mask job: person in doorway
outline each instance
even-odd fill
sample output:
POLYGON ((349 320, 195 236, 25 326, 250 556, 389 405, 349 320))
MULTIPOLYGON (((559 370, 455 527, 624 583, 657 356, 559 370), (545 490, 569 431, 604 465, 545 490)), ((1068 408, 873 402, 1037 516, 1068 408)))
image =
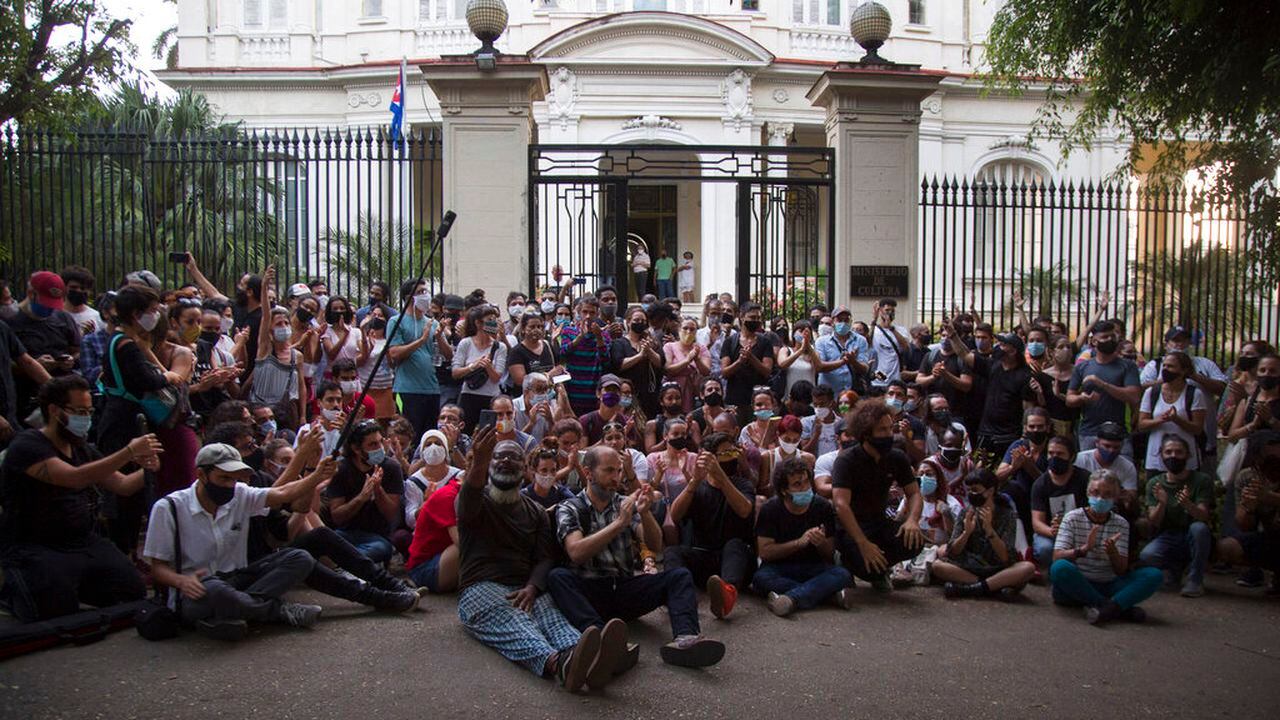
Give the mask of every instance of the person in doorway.
POLYGON ((645 294, 649 292, 648 280, 652 262, 650 257, 646 250, 643 246, 638 246, 632 259, 632 271, 634 278, 634 291, 636 298, 640 298, 645 294))
POLYGON ((664 300, 671 297, 675 297, 674 280, 676 265, 674 258, 669 257, 667 250, 663 247, 659 252, 659 257, 654 264, 654 271, 658 300, 664 300))
POLYGON ((693 252, 685 251, 677 270, 678 286, 682 302, 691 304, 696 302, 695 291, 695 266, 693 260, 693 252))

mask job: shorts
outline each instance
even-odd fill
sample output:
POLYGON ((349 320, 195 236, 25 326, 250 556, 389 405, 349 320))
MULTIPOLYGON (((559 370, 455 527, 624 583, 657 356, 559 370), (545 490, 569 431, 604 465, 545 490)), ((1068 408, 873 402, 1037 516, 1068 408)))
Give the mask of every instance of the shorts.
POLYGON ((409 578, 419 587, 424 587, 434 594, 439 592, 438 580, 439 568, 442 554, 438 554, 430 559, 414 567, 408 571, 409 578))

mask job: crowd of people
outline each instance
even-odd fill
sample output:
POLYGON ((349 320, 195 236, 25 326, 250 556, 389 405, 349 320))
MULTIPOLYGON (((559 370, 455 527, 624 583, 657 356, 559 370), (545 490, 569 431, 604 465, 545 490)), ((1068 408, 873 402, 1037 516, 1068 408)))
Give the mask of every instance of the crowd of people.
POLYGON ((937 585, 948 599, 990 597, 1013 602, 1029 582, 1049 583, 1055 603, 1080 607, 1089 624, 1144 620, 1143 601, 1164 586, 1190 599, 1203 595, 1206 571, 1237 572, 1239 585, 1280 591, 1280 358, 1265 340, 1244 343, 1227 372, 1194 351, 1187 328, 1169 327, 1160 357, 1144 359, 1103 300, 1085 328, 1020 312, 1017 325, 1000 334, 975 311, 953 310, 938 327, 898 324, 894 299, 881 300, 865 320, 844 307, 813 306, 803 318, 766 317, 762 306, 719 293, 696 305, 673 259, 652 264, 662 295, 622 303, 616 288, 565 283, 532 296, 512 291, 499 306, 483 294, 431 293, 423 282, 372 283, 361 301, 331 294, 325 278, 280 287, 275 268, 244 276, 224 295, 188 256, 185 282, 171 288, 143 269, 104 290, 85 268, 35 272, 21 295, 0 294, 0 417, 3 602, 23 622, 139 599, 153 585, 183 622, 213 637, 234 641, 254 622, 315 626, 323 608, 284 599, 296 585, 388 612, 411 612, 424 594, 455 594, 465 632, 512 661, 571 690, 602 687, 638 661, 625 623, 665 606, 673 639, 659 650, 663 662, 686 667, 714 666, 727 652, 699 623, 700 593, 715 618, 728 618, 746 593, 781 617, 823 605, 855 607, 859 580, 882 594, 909 585, 937 585))

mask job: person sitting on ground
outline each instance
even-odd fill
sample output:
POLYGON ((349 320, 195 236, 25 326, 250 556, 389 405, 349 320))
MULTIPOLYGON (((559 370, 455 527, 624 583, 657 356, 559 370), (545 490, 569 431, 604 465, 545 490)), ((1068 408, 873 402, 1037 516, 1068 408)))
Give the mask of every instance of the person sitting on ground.
POLYGON ((772 496, 776 482, 773 480, 775 469, 788 459, 799 459, 812 469, 816 461, 815 457, 810 453, 800 449, 801 439, 803 429, 800 418, 793 415, 786 415, 776 424, 777 446, 763 453, 759 478, 756 487, 760 503, 766 498, 772 496))
POLYGON ((423 436, 419 446, 417 467, 405 481, 403 496, 405 526, 415 528, 418 511, 430 495, 452 478, 461 474, 463 470, 450 464, 449 442, 445 434, 439 430, 428 430, 423 436))
POLYGON ((1145 497, 1148 524, 1153 537, 1138 555, 1142 564, 1158 568, 1168 573, 1167 586, 1175 588, 1184 569, 1187 577, 1180 590, 1183 597, 1194 598, 1204 595, 1203 580, 1209 561, 1213 540, 1209 525, 1213 498, 1212 478, 1204 472, 1187 468, 1193 449, 1181 435, 1166 434, 1158 450, 1165 472, 1153 475, 1147 482, 1145 497))
POLYGON ((1047 469, 1046 447, 1050 436, 1051 419, 1047 411, 1042 408, 1032 408, 1025 411, 1023 417, 1023 437, 1010 444, 995 472, 997 480, 1001 483, 1002 491, 1013 500, 1025 529, 1031 527, 1030 502, 1031 490, 1035 482, 1047 469))
MULTIPOLYGON (((465 473, 450 467, 450 472, 445 480, 428 494, 416 514, 412 541, 409 548, 405 565, 411 580, 420 588, 425 588, 433 593, 448 593, 457 590, 459 574, 459 558, 456 501, 465 473)), ((429 431, 424 437, 424 443, 431 439, 431 433, 439 431, 429 431)))
POLYGON ((1117 510, 1128 520, 1136 516, 1137 506, 1138 473, 1133 461, 1121 454, 1126 435, 1124 428, 1119 423, 1107 422, 1100 426, 1093 450, 1085 450, 1078 453, 1075 460, 1075 465, 1091 473, 1100 470, 1110 470, 1115 473, 1121 485, 1121 493, 1117 503, 1117 510))
POLYGON ((624 411, 621 405, 622 399, 620 379, 615 375, 606 373, 602 376, 597 389, 599 404, 597 408, 578 417, 578 422, 588 438, 586 445, 592 445, 599 442, 603 434, 604 425, 614 421, 623 422, 622 416, 624 411))
POLYGON ((1075 444, 1069 437, 1055 436, 1049 440, 1046 448, 1047 470, 1033 484, 1030 497, 1032 532, 1032 548, 1037 565, 1042 572, 1049 568, 1053 561, 1054 544, 1062 518, 1073 509, 1084 507, 1087 500, 1088 472, 1073 465, 1071 461, 1075 456, 1075 444))
POLYGON ((919 526, 922 503, 918 481, 905 454, 894 448, 892 417, 884 402, 878 399, 861 401, 849 418, 853 436, 860 443, 836 457, 832 478, 834 504, 843 532, 838 535, 837 542, 844 566, 854 575, 870 582, 877 591, 889 592, 893 589, 887 575, 893 565, 915 556, 924 543, 924 536, 919 526), (904 494, 908 509, 900 523, 885 515, 891 489, 895 482, 904 494))
POLYGON ((843 417, 836 420, 836 435, 838 446, 835 450, 822 454, 815 459, 814 470, 814 481, 815 491, 824 498, 831 499, 833 494, 832 479, 834 465, 841 452, 858 444, 852 433, 852 425, 846 423, 843 417))
MULTIPOLYGON (((592 626, 581 633, 569 623, 545 590, 547 577, 556 556, 556 541, 547 512, 519 493, 524 459, 522 448, 515 442, 496 443, 493 428, 478 429, 472 447, 472 461, 459 491, 456 503, 460 571, 458 615, 467 634, 538 676, 556 678, 564 689, 574 692, 582 688, 595 667, 617 667, 616 653, 626 650, 613 642, 603 658, 600 630, 592 626)), ((607 682, 608 678, 595 677, 597 685, 607 682)))
POLYGON ((851 576, 844 567, 834 564, 835 513, 830 501, 815 494, 810 466, 798 458, 788 458, 778 464, 773 474, 774 494, 760 509, 755 530, 758 550, 762 563, 755 573, 751 586, 756 592, 767 595, 767 605, 773 614, 784 617, 795 611, 809 609, 829 600, 848 610, 852 605, 851 576))
MULTIPOLYGON (((622 461, 615 449, 596 445, 587 450, 583 465, 587 488, 574 497, 561 503, 556 510, 556 531, 572 566, 553 569, 548 576, 548 589, 570 622, 582 632, 593 626, 602 630, 602 657, 611 642, 625 642, 626 626, 622 621, 641 617, 662 606, 667 608, 674 639, 662 648, 660 655, 665 663, 686 667, 704 667, 718 663, 726 651, 722 643, 702 637, 697 615, 697 599, 690 570, 678 567, 651 574, 636 574, 634 544, 641 542, 652 551, 660 552, 663 546, 662 529, 650 510, 652 496, 642 488, 628 494, 620 493, 622 461)), ((599 668, 599 672, 617 671, 634 664, 639 652, 636 646, 622 667, 599 668)))
POLYGON ((99 608, 144 598, 146 587, 131 561, 107 539, 94 532, 98 487, 128 497, 144 488, 144 471, 158 469, 161 442, 152 434, 136 437, 117 452, 104 457, 87 439, 92 422, 93 403, 88 383, 78 375, 63 375, 42 385, 37 398, 44 429, 27 429, 16 434, 0 466, 0 501, 5 509, 0 519, 0 533, 4 549, 0 556, 4 579, 0 592, 6 607, 23 623, 75 613, 82 601, 99 608), (134 461, 142 468, 126 475, 119 469, 134 461))
POLYGON ((1245 587, 1259 587, 1265 582, 1264 570, 1272 571, 1272 581, 1267 594, 1280 594, 1280 434, 1270 430, 1256 432, 1249 436, 1248 445, 1242 468, 1236 478, 1237 501, 1235 515, 1237 530, 1218 544, 1219 557, 1230 564, 1249 566, 1236 583, 1245 587))
POLYGON ((528 461, 528 470, 531 480, 522 490, 525 496, 531 499, 549 511, 553 511, 560 503, 573 497, 573 493, 557 482, 556 475, 559 468, 559 453, 554 447, 542 446, 530 453, 528 461))
POLYGON ((251 563, 247 562, 248 519, 265 514, 269 507, 281 507, 310 497, 317 485, 332 478, 337 462, 327 457, 314 473, 279 487, 256 488, 244 483, 253 472, 235 447, 217 443, 203 446, 196 456, 196 484, 171 494, 152 508, 143 554, 151 564, 154 582, 178 591, 170 594, 170 605, 184 620, 215 639, 236 640, 245 637, 248 621, 280 623, 296 627, 312 627, 320 619, 321 606, 282 602, 281 597, 292 587, 310 576, 316 559, 303 549, 283 548, 251 563), (181 547, 181 557, 177 557, 175 534, 181 547))
MULTIPOLYGON (((929 569, 937 558, 940 548, 946 544, 951 537, 956 520, 960 515, 964 505, 952 494, 943 479, 943 472, 935 459, 927 459, 917 467, 917 475, 923 500, 920 521, 920 528, 925 537, 925 545, 917 556, 896 566, 891 574, 891 581, 898 587, 914 584, 929 584, 929 569)), ((909 507, 907 500, 904 496, 898 503, 895 517, 898 522, 904 521, 909 507)))
POLYGON ((977 466, 968 453, 968 442, 967 433, 962 425, 952 424, 941 431, 937 452, 925 459, 932 460, 941 473, 940 482, 946 486, 948 492, 963 497, 963 479, 977 466))
POLYGON ((381 563, 389 561, 395 549, 389 535, 400 520, 401 502, 404 485, 402 470, 398 462, 386 456, 381 427, 375 420, 366 420, 355 424, 346 441, 342 461, 324 493, 325 504, 321 513, 327 524, 373 561, 381 563))
POLYGON ((526 453, 530 452, 538 446, 538 440, 531 435, 520 430, 516 422, 514 406, 510 397, 505 395, 497 395, 490 401, 490 409, 495 415, 494 425, 498 441, 509 440, 515 441, 523 447, 526 453))
POLYGON ((726 618, 734 608, 739 588, 745 587, 755 566, 755 555, 751 548, 754 506, 753 484, 738 462, 741 451, 726 433, 712 432, 705 437, 691 477, 678 497, 671 503, 669 513, 672 523, 681 529, 681 546, 666 546, 664 557, 665 569, 689 568, 696 585, 706 587, 713 616, 726 618))
POLYGON ((1129 523, 1112 510, 1120 493, 1119 481, 1112 470, 1099 470, 1090 475, 1087 506, 1073 509, 1064 516, 1055 541, 1054 562, 1050 570, 1053 600, 1059 605, 1084 606, 1086 619, 1095 626, 1118 618, 1142 623, 1147 613, 1138 605, 1157 591, 1161 580, 1160 570, 1148 566, 1130 570, 1128 547, 1129 523))
POLYGON ((906 383, 899 379, 892 379, 884 387, 884 397, 886 405, 890 410, 893 418, 895 446, 905 452, 913 466, 926 458, 926 440, 927 432, 924 423, 906 411, 907 395, 906 383))
POLYGON ((835 412, 835 401, 834 392, 830 386, 821 383, 814 388, 812 396, 813 415, 801 418, 802 426, 802 446, 805 451, 813 454, 815 458, 838 449, 839 445, 835 424, 839 418, 835 412))
MULTIPOLYGON (((333 362, 330 368, 334 381, 338 383, 342 392, 342 402, 341 406, 344 413, 350 414, 355 407, 355 403, 361 392, 362 384, 358 375, 358 370, 354 360, 344 358, 333 362)), ((374 399, 366 394, 361 405, 361 411, 357 417, 357 421, 377 417, 376 406, 374 399)))
POLYGON ((550 431, 553 424, 558 417, 567 417, 569 412, 567 396, 559 385, 553 387, 548 376, 541 372, 530 372, 524 375, 521 395, 513 399, 514 414, 517 429, 530 435, 538 442, 542 441, 550 431))
POLYGON ((984 468, 978 468, 963 479, 968 501, 954 525, 945 558, 938 559, 931 567, 932 578, 944 583, 944 596, 949 599, 986 596, 996 592, 1002 600, 1012 600, 1034 576, 1035 566, 1030 562, 1018 560, 1015 548, 1017 525, 1017 512, 1005 495, 996 494, 998 483, 993 473, 984 468))

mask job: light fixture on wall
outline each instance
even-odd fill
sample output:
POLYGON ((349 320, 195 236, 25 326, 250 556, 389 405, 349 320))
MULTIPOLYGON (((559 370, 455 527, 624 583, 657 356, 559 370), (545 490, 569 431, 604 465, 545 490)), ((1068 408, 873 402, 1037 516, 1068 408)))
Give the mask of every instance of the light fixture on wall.
POLYGON ((503 0, 468 0, 465 10, 466 21, 473 34, 482 42, 482 46, 473 53, 477 67, 483 70, 492 70, 496 68, 498 52, 493 43, 506 31, 508 20, 508 10, 503 0))
POLYGON ((873 0, 854 7, 850 17, 850 31, 853 38, 867 52, 858 62, 862 64, 892 64, 876 53, 888 38, 892 28, 892 19, 887 7, 873 0))

